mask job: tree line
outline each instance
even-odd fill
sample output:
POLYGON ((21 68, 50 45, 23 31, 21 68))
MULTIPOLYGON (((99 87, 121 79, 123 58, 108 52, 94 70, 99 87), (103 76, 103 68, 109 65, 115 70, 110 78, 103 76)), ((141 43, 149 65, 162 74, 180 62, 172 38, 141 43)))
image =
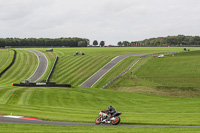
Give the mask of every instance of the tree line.
MULTIPOLYGON (((86 47, 90 44, 89 39, 81 38, 73 37, 75 38, 22 38, 0 38, 0 47, 11 46, 12 48, 12 46, 36 47, 44 46, 49 47, 63 46, 66 47, 86 47)), ((198 36, 189 36, 180 35, 176 36, 172 36, 153 38, 147 39, 140 41, 130 41, 132 42, 126 41, 120 41, 116 44, 119 46, 126 46, 124 47, 133 46, 171 46, 198 45, 200 46, 200 37, 198 36)), ((92 45, 96 46, 100 45, 102 48, 105 44, 105 41, 100 41, 100 43, 99 44, 97 40, 94 40, 92 45)))
POLYGON ((11 46, 11 47, 14 46, 28 46, 32 47, 41 46, 52 46, 50 47, 57 46, 74 47, 87 47, 88 44, 89 46, 89 39, 81 38, 53 38, 55 39, 49 38, 22 38, 24 39, 20 38, 0 38, 0 47, 11 46))
POLYGON ((193 45, 200 45, 200 37, 198 36, 189 36, 180 35, 176 36, 172 36, 162 37, 146 39, 141 41, 131 41, 133 42, 125 41, 119 41, 117 45, 120 46, 127 46, 125 47, 130 46, 176 46, 193 45))

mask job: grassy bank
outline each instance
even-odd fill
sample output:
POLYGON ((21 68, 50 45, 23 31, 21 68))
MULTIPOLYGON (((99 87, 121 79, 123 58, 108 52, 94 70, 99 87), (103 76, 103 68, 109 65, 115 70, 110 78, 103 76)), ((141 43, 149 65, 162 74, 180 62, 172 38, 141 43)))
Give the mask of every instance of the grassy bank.
POLYGON ((156 96, 152 95, 138 94, 109 90, 104 90, 92 88, 34 88, 12 87, 5 87, 0 89, 0 106, 2 114, 8 114, 13 113, 13 115, 24 116, 28 116, 35 117, 46 120, 61 121, 82 122, 86 122, 93 123, 95 118, 97 117, 100 110, 107 109, 108 105, 113 105, 117 110, 122 112, 121 119, 122 119, 121 123, 128 124, 164 124, 177 125, 200 125, 199 119, 200 115, 199 111, 200 109, 199 97, 195 98, 187 98, 165 97, 156 96))
MULTIPOLYGON (((194 51, 190 52, 186 52, 172 55, 167 55, 163 58, 159 58, 153 56, 151 57, 143 58, 127 73, 121 77, 114 83, 109 87, 116 90, 122 90, 131 92, 139 92, 144 93, 146 89, 147 94, 148 93, 159 93, 159 90, 162 94, 161 90, 170 93, 167 95, 175 96, 177 95, 173 95, 178 92, 179 93, 183 93, 183 97, 184 95, 191 96, 199 96, 199 91, 200 83, 199 85, 200 75, 199 77, 200 71, 199 69, 200 65, 199 61, 200 57, 200 52, 198 51, 194 51)), ((179 95, 178 93, 177 96, 179 95)))
POLYGON ((39 125, 21 124, 12 124, 0 123, 0 133, 10 133, 10 132, 14 133, 18 132, 23 133, 30 133, 34 132, 47 133, 63 132, 72 133, 76 132, 77 133, 83 133, 87 132, 92 133, 100 133, 104 132, 109 133, 131 133, 135 132, 140 133, 156 133, 160 132, 169 133, 195 133, 193 132, 198 133, 200 132, 199 130, 200 128, 190 127, 118 127, 114 126, 110 127, 96 127, 98 126, 92 127, 76 126, 72 126, 46 125, 39 125))
POLYGON ((182 87, 180 86, 191 87, 200 87, 199 80, 200 82, 200 51, 193 51, 191 52, 186 52, 178 54, 176 54, 173 56, 168 55, 163 58, 155 58, 151 57, 148 62, 144 63, 143 66, 138 69, 134 74, 135 75, 139 78, 143 79, 162 84, 168 86, 175 86, 182 87))
POLYGON ((11 63, 14 56, 14 51, 9 49, 0 49, 0 58, 1 56, 0 61, 0 72, 1 72, 11 63))

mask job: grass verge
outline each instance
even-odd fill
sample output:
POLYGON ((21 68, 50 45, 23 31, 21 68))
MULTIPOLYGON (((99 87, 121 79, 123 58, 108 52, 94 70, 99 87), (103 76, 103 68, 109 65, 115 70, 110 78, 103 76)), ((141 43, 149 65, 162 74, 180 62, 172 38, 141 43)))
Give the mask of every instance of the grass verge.
POLYGON ((198 133, 200 128, 192 127, 119 127, 115 126, 107 127, 100 127, 96 126, 92 127, 80 126, 71 126, 53 125, 39 125, 21 124, 14 124, 4 123, 0 123, 0 133, 11 133, 9 132, 16 133, 30 133, 34 132, 47 133, 55 133, 59 132, 59 133, 63 132, 72 133, 76 132, 77 133, 86 133, 84 132, 91 133, 100 133, 104 132, 109 133, 123 133, 121 132, 128 133, 136 132, 139 133, 155 133, 159 132, 170 133, 195 133, 193 132, 198 133))
POLYGON ((108 105, 113 105, 117 110, 123 113, 120 117, 121 117, 121 123, 126 124, 148 124, 152 125, 157 124, 166 125, 164 124, 175 125, 200 125, 199 119, 200 115, 199 111, 200 109, 199 103, 200 97, 192 98, 164 97, 142 94, 136 94, 132 93, 109 90, 105 89, 106 90, 91 88, 79 88, 81 87, 73 88, 35 88, 13 87, 5 87, 0 89, 0 108, 2 114, 8 114, 13 113, 13 115, 34 117, 46 120, 61 121, 94 123, 95 118, 97 117, 100 110, 107 109, 108 105))

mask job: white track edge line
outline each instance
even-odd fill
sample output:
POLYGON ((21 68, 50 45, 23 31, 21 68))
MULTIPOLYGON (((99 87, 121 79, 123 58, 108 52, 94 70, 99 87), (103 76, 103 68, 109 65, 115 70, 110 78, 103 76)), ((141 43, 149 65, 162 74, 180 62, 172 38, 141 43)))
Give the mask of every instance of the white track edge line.
POLYGON ((4 116, 2 117, 11 118, 20 118, 25 116, 18 116, 6 115, 8 116, 4 116))

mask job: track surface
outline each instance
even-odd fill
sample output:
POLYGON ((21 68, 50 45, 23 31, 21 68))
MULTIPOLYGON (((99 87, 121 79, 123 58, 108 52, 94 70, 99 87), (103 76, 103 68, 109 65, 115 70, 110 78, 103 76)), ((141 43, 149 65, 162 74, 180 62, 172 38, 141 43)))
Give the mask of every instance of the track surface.
MULTIPOLYGON (((0 123, 16 123, 31 124, 35 124, 50 125, 64 125, 79 126, 114 126, 116 125, 107 124, 103 124, 97 125, 90 123, 82 123, 66 122, 62 122, 48 121, 44 121, 32 120, 20 119, 12 118, 0 117, 0 123)), ((130 125, 120 124, 115 126, 120 127, 200 127, 200 126, 181 126, 165 125, 130 125)))
POLYGON ((124 55, 118 56, 113 59, 98 71, 89 78, 79 86, 82 87, 91 87, 99 80, 109 71, 116 65, 121 61, 126 58, 132 56, 136 56, 145 55, 147 54, 131 54, 129 55, 124 55))
POLYGON ((48 65, 48 61, 45 55, 42 53, 38 51, 34 50, 30 50, 26 49, 27 50, 34 53, 34 55, 35 53, 37 57, 39 62, 38 66, 36 70, 33 75, 29 78, 28 77, 29 82, 34 82, 38 80, 39 78, 43 76, 46 71, 48 65))

